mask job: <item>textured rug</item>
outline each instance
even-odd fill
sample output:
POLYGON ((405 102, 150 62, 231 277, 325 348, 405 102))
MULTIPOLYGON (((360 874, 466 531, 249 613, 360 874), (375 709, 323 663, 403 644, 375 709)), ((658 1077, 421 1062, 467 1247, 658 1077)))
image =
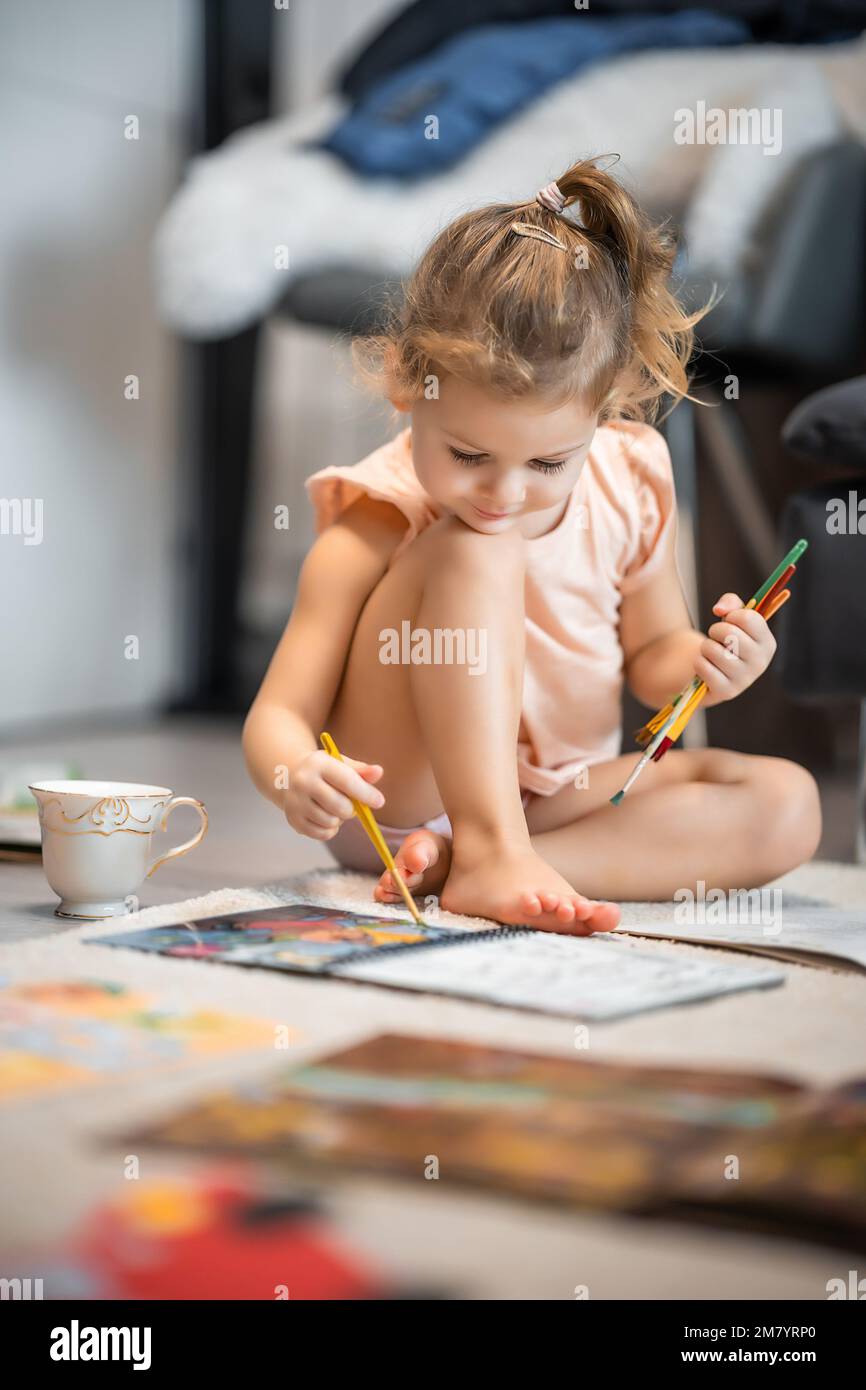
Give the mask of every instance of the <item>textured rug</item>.
MULTIPOLYGON (((301 901, 371 912, 374 878, 366 875, 327 869, 258 888, 225 889, 181 902, 151 907, 122 919, 70 927, 0 946, 0 982, 90 979, 115 982, 159 1000, 166 1007, 217 1009, 287 1023, 299 1031, 295 1056, 319 1055, 381 1031, 470 1038, 543 1051, 574 1054, 574 1026, 566 1019, 439 996, 392 990, 357 982, 328 980, 86 944, 96 937, 230 911, 301 901)), ((767 992, 744 992, 689 1006, 676 1007, 591 1026, 594 1055, 771 1071, 826 1085, 860 1071, 866 1010, 866 976, 841 969, 780 964, 786 983, 767 992)), ((199 1089, 209 1075, 224 1079, 261 1064, 255 1059, 220 1059, 190 1069, 189 1080, 157 1074, 131 1088, 118 1085, 85 1101, 78 1093, 70 1096, 68 1122, 78 1128, 89 1119, 109 1129, 122 1113, 136 1120, 145 1102, 162 1105, 199 1089)), ((866 908, 866 869, 849 864, 811 864, 779 880, 785 910, 806 901, 866 908)), ((672 953, 706 951, 731 964, 733 952, 636 936, 621 938, 623 948, 672 953)), ((623 904, 624 925, 673 920, 673 902, 623 904)), ((470 929, 492 924, 441 912, 437 924, 470 929)), ((401 911, 376 905, 375 911, 398 917, 401 911)), ((54 1097, 46 1110, 53 1115, 61 1102, 54 1097)))
MULTIPOLYGON (((314 872, 262 887, 226 888, 179 902, 146 908, 119 919, 84 925, 0 948, 4 977, 11 979, 57 972, 94 973, 97 966, 104 972, 107 957, 82 948, 89 939, 171 922, 291 903, 312 903, 401 918, 407 915, 402 907, 387 907, 373 901, 374 876, 335 869, 314 872)), ((806 903, 822 903, 849 908, 863 906, 866 921, 866 867, 824 861, 804 866, 767 886, 782 891, 782 912, 806 903)), ((622 903, 622 925, 674 923, 674 902, 622 903)), ((111 974, 125 980, 133 973, 137 983, 146 983, 151 975, 165 981, 159 958, 139 955, 132 966, 124 953, 114 953, 111 974)), ((498 925, 486 919, 456 915, 442 910, 435 919, 438 925, 459 930, 478 929, 498 925)), ((672 949, 674 944, 640 939, 641 949, 672 949)), ((195 961, 186 964, 195 971, 195 961)))
MULTIPOLYGON (((228 1054, 145 1075, 28 1099, 4 1111, 4 1142, 0 1149, 0 1209, 10 1244, 52 1239, 116 1185, 129 1144, 124 1136, 218 1089, 261 1078, 294 1062, 346 1047, 376 1033, 391 1032, 462 1038, 549 1054, 576 1055, 573 1021, 442 997, 87 945, 92 937, 231 910, 303 901, 371 911, 373 877, 327 870, 258 888, 226 889, 180 903, 149 908, 120 921, 69 927, 0 946, 0 976, 4 981, 104 979, 138 990, 164 1005, 223 1010, 289 1025, 298 1038, 291 1052, 228 1054)), ((573 1287, 575 1240, 599 1290, 622 1298, 624 1268, 636 1298, 651 1287, 665 1297, 768 1297, 812 1298, 836 1269, 822 1252, 800 1252, 795 1262, 787 1246, 776 1251, 763 1241, 670 1231, 648 1232, 594 1215, 578 1225, 556 1213, 459 1195, 417 1193, 403 1183, 397 1207, 392 1183, 365 1180, 328 1191, 356 1238, 399 1268, 410 1250, 422 1250, 425 1278, 462 1285, 465 1279, 495 1296, 520 1297, 527 1276, 540 1296, 557 1298, 573 1287), (462 1252, 458 1280, 452 1252, 462 1252)), ((777 1073, 808 1083, 831 1085, 862 1069, 866 976, 784 964, 785 985, 595 1025, 590 1030, 592 1057, 777 1073)), ((866 869, 826 863, 807 866, 779 882, 788 905, 807 900, 866 907, 866 869)), ((673 903, 625 904, 624 922, 671 920, 673 903)), ((143 1157, 149 1174, 173 1171, 181 1159, 149 1152, 143 1157)), ((704 948, 626 937, 643 950, 682 952, 704 948)), ((439 921, 459 928, 488 924, 442 913, 439 921)), ((714 953, 730 962, 731 952, 714 953)))

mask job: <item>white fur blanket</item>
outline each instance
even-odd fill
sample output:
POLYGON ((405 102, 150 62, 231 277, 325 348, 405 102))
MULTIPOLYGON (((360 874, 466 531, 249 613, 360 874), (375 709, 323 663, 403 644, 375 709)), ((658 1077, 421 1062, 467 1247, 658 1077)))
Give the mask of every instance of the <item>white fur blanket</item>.
POLYGON ((763 46, 640 54, 594 68, 555 86, 516 118, 503 124, 452 170, 412 186, 360 177, 326 152, 301 149, 301 142, 324 135, 344 111, 339 99, 327 98, 297 115, 261 123, 236 134, 216 150, 194 159, 157 232, 154 275, 163 318, 186 335, 208 338, 233 333, 261 318, 281 299, 292 277, 339 263, 357 263, 392 274, 405 274, 435 231, 465 209, 494 200, 522 201, 581 156, 617 152, 623 157, 617 171, 656 214, 680 214, 692 268, 727 279, 747 252, 754 224, 804 156, 851 130, 866 142, 866 39, 819 47, 763 46), (780 152, 768 155, 759 145, 675 144, 675 112, 701 102, 721 110, 758 107, 783 112, 780 152), (275 248, 286 247, 288 268, 275 268, 275 248))

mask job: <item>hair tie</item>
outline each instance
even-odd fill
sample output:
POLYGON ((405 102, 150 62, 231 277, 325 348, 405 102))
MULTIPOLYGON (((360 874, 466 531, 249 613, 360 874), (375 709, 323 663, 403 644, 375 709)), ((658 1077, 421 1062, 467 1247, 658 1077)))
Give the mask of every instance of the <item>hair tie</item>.
POLYGON ((541 206, 557 214, 561 214, 565 208, 565 198, 555 181, 537 191, 535 198, 536 202, 541 206))

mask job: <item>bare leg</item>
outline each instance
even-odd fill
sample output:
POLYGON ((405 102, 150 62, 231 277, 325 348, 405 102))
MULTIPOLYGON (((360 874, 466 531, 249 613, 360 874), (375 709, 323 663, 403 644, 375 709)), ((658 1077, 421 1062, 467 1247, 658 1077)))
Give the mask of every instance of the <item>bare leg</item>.
POLYGON ((788 760, 712 750, 671 750, 657 767, 651 765, 619 807, 610 806, 609 798, 622 784, 636 757, 631 754, 589 769, 591 789, 569 790, 547 800, 535 799, 527 813, 534 847, 549 863, 578 882, 589 895, 609 895, 621 900, 667 900, 680 888, 693 888, 699 879, 709 888, 757 888, 809 859, 816 850, 821 834, 820 800, 814 779, 802 768, 788 760))
MULTIPOLYGON (((591 896, 628 900, 668 900, 679 888, 693 889, 699 879, 709 888, 757 888, 813 857, 821 835, 819 790, 809 772, 787 760, 711 749, 671 751, 659 765, 648 767, 633 790, 617 808, 609 805, 609 797, 622 785, 638 754, 628 754, 590 769, 588 787, 568 788, 551 798, 534 798, 526 812, 534 849, 591 896)), ((405 860, 411 872, 433 865, 412 879, 422 892, 436 892, 438 843, 429 851, 430 832, 421 829, 407 838, 405 860)), ((383 877, 382 901, 398 901, 388 875, 383 877)))
POLYGON ((580 932, 611 929, 620 917, 614 905, 591 903, 533 850, 520 797, 515 754, 522 696, 524 630, 524 542, 518 534, 480 535, 455 519, 446 519, 425 531, 378 586, 359 619, 344 680, 330 722, 338 742, 353 755, 381 763, 387 770, 380 784, 388 808, 382 820, 415 825, 438 812, 436 788, 453 825, 452 859, 440 900, 447 910, 509 922, 528 921, 551 930, 580 932), (398 628, 406 617, 416 630, 482 633, 486 646, 486 670, 476 675, 467 664, 383 665, 379 658, 379 633, 386 627, 398 628))

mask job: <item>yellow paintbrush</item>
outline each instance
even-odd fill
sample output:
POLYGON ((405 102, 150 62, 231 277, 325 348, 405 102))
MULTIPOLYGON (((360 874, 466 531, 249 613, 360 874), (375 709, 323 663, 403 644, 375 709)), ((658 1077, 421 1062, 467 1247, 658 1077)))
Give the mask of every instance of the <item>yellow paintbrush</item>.
MULTIPOLYGON (((392 855, 370 808, 355 799, 351 798, 354 811, 390 874, 415 922, 419 925, 425 925, 422 917, 402 877, 397 869, 392 855)), ((320 737, 322 745, 326 752, 335 758, 342 761, 342 756, 329 733, 323 732, 320 737)))

